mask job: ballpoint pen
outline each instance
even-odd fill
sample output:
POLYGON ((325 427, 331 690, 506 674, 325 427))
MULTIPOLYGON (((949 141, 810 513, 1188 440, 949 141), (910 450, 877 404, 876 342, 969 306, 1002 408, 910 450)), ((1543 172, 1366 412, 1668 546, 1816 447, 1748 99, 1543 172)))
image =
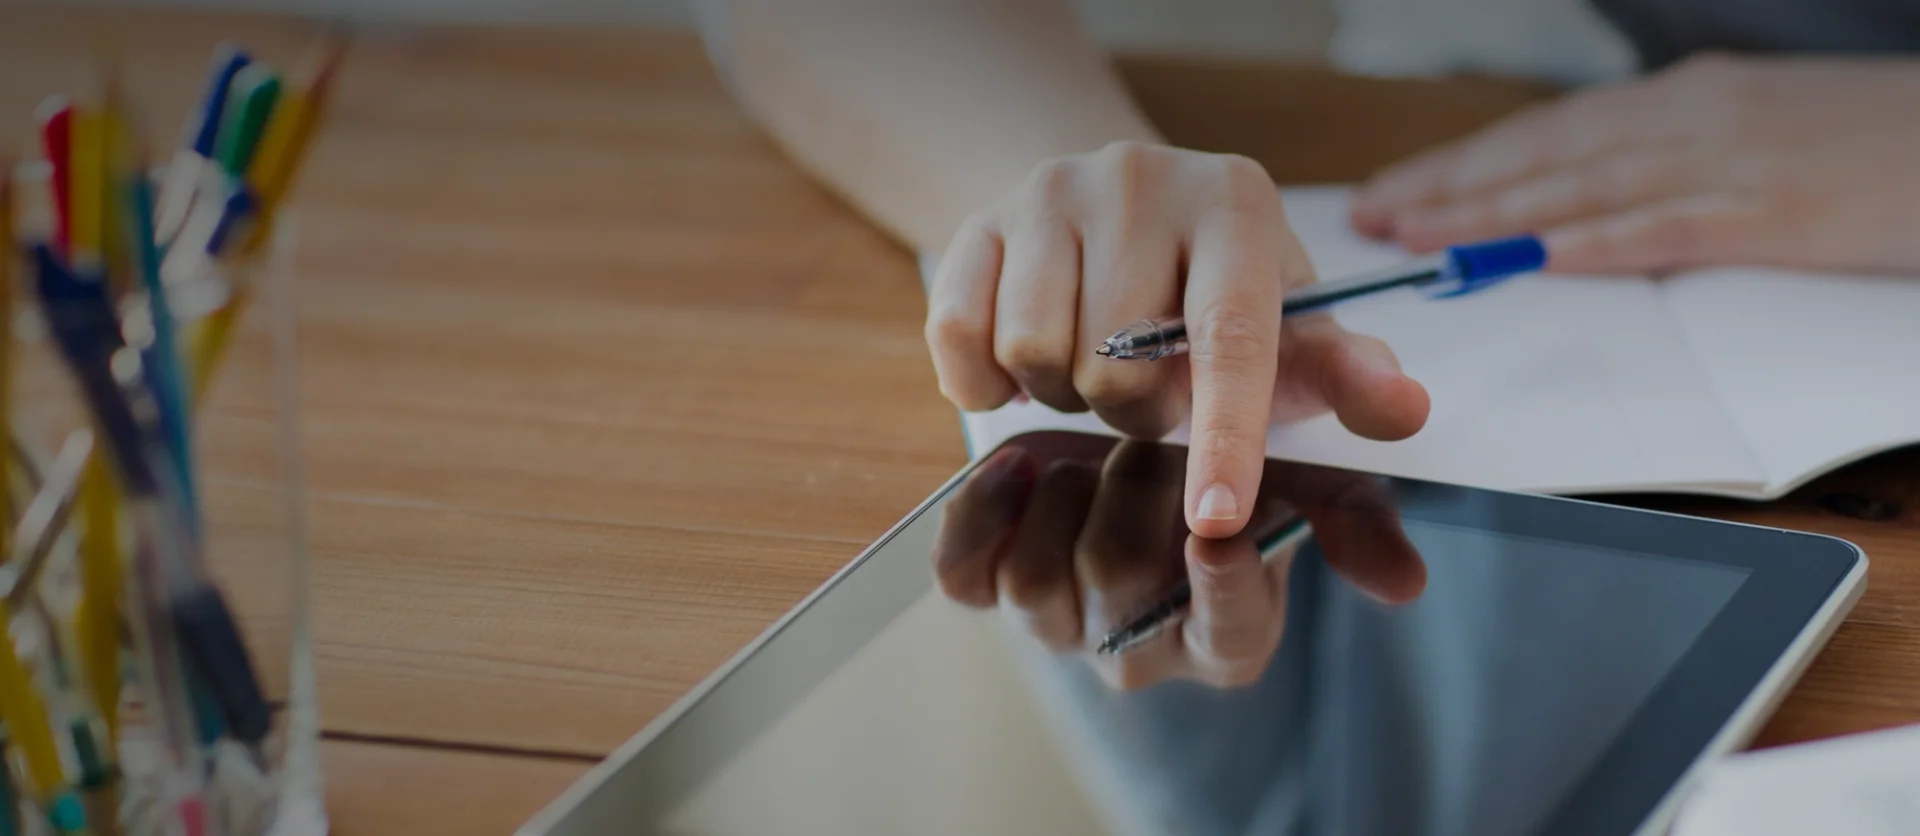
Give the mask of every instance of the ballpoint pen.
POLYGON ((228 175, 237 179, 244 179, 249 164, 258 145, 263 130, 280 97, 281 85, 280 77, 265 65, 252 64, 241 69, 232 79, 227 109, 223 115, 214 151, 214 158, 228 175))
MULTIPOLYGON (((1386 269, 1313 285, 1289 295, 1283 302, 1283 317, 1323 310, 1339 302, 1398 288, 1434 286, 1438 299, 1470 295, 1513 276, 1542 268, 1548 259, 1544 246, 1536 236, 1525 235, 1452 247, 1432 255, 1386 269)), ((1113 334, 1094 350, 1096 354, 1114 359, 1149 361, 1185 353, 1188 349, 1187 331, 1182 318, 1140 321, 1113 334)))
POLYGON ((245 66, 233 76, 213 146, 212 165, 202 166, 191 206, 176 235, 169 242, 162 276, 168 285, 192 277, 205 275, 236 227, 252 209, 252 197, 247 188, 247 171, 281 95, 281 78, 268 66, 256 63, 245 66))
POLYGON ((198 108, 188 123, 182 144, 169 164, 156 211, 156 240, 164 244, 172 241, 186 218, 204 171, 210 168, 220 127, 234 76, 252 62, 249 55, 231 44, 222 44, 216 51, 208 81, 198 108))

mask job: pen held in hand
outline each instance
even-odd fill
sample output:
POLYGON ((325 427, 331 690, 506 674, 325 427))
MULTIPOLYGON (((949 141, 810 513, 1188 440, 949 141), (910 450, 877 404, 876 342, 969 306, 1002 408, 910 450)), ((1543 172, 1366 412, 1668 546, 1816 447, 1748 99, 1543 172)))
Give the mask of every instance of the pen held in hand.
MULTIPOLYGON (((1319 311, 1344 301, 1398 288, 1434 286, 1436 299, 1470 295, 1519 274, 1542 269, 1548 257, 1542 242, 1532 234, 1453 247, 1435 255, 1378 271, 1316 284, 1289 295, 1283 303, 1283 317, 1319 311)), ((1162 320, 1144 320, 1120 330, 1094 349, 1096 354, 1113 359, 1150 361, 1186 353, 1189 348, 1187 328, 1182 317, 1162 320)))

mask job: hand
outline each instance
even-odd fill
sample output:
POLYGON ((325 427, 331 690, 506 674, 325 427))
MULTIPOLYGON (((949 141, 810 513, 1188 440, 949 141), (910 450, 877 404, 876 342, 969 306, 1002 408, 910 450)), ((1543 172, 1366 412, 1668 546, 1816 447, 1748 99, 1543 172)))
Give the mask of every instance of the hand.
POLYGON ((1710 56, 1645 79, 1586 92, 1517 116, 1475 136, 1384 171, 1356 196, 1352 219, 1360 230, 1422 252, 1468 240, 1532 231, 1544 234, 1553 271, 1581 273, 1661 272, 1715 264, 1757 264, 1790 268, 1877 271, 1920 271, 1920 237, 1911 233, 1920 213, 1920 168, 1912 164, 1920 139, 1920 60, 1740 60, 1710 56))
POLYGON ((1180 448, 1121 440, 1102 461, 1064 457, 1043 464, 1019 446, 1006 446, 982 463, 946 504, 934 548, 935 573, 946 596, 972 607, 1003 609, 1044 645, 1057 653, 1080 653, 1166 595, 1184 575, 1192 591, 1188 613, 1155 638, 1121 655, 1089 655, 1089 662, 1109 685, 1130 690, 1170 679, 1194 680, 1217 687, 1235 687, 1256 681, 1278 649, 1285 623, 1286 581, 1293 554, 1278 555, 1263 564, 1254 532, 1272 528, 1298 512, 1307 518, 1330 566, 1369 595, 1391 604, 1411 600, 1425 588, 1425 566, 1402 530, 1390 503, 1365 476, 1269 462, 1248 530, 1230 538, 1208 539, 1189 535, 1180 523, 1180 448))
POLYGON ((1391 350, 1377 339, 1348 333, 1327 316, 1280 324, 1283 292, 1315 281, 1311 265, 1286 224, 1275 186, 1260 166, 1246 158, 1119 142, 1096 153, 1043 162, 1023 186, 967 219, 946 251, 932 286, 926 332, 943 393, 963 410, 991 410, 1022 394, 1063 412, 1093 411, 1110 426, 1133 437, 1160 438, 1191 417, 1191 459, 1185 503, 1190 528, 1205 537, 1228 537, 1240 531, 1251 515, 1270 419, 1294 420, 1331 409, 1350 430, 1368 438, 1388 440, 1411 436, 1425 421, 1429 404, 1425 390, 1403 374, 1391 350), (1188 355, 1149 363, 1108 360, 1092 353, 1102 339, 1141 318, 1184 315, 1190 334, 1188 355))

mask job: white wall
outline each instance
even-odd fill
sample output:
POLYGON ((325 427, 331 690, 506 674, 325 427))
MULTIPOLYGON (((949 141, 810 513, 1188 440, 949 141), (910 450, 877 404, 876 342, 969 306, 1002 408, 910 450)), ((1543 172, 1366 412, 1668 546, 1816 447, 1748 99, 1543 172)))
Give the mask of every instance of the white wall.
MULTIPOLYGON (((1197 51, 1278 56, 1319 54, 1332 27, 1328 0, 1076 0, 1090 29, 1112 46, 1144 50, 1197 51)), ((688 20, 688 0, 109 0, 123 5, 175 5, 246 9, 345 17, 358 20, 409 23, 454 22, 484 24, 563 24, 600 23, 626 25, 685 26, 688 20)))

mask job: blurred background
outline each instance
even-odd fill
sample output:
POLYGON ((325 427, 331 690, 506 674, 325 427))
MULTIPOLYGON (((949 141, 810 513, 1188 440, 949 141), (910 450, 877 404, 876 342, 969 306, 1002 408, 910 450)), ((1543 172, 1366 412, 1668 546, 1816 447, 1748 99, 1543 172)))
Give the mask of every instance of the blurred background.
MULTIPOLYGON (((1294 56, 1310 57, 1322 53, 1333 30, 1333 0, 1078 0, 1087 24, 1110 46, 1138 50, 1294 56)), ((118 0, 118 6, 184 6, 346 17, 365 22, 509 25, 558 25, 609 24, 680 27, 689 25, 691 0, 118 0)))

